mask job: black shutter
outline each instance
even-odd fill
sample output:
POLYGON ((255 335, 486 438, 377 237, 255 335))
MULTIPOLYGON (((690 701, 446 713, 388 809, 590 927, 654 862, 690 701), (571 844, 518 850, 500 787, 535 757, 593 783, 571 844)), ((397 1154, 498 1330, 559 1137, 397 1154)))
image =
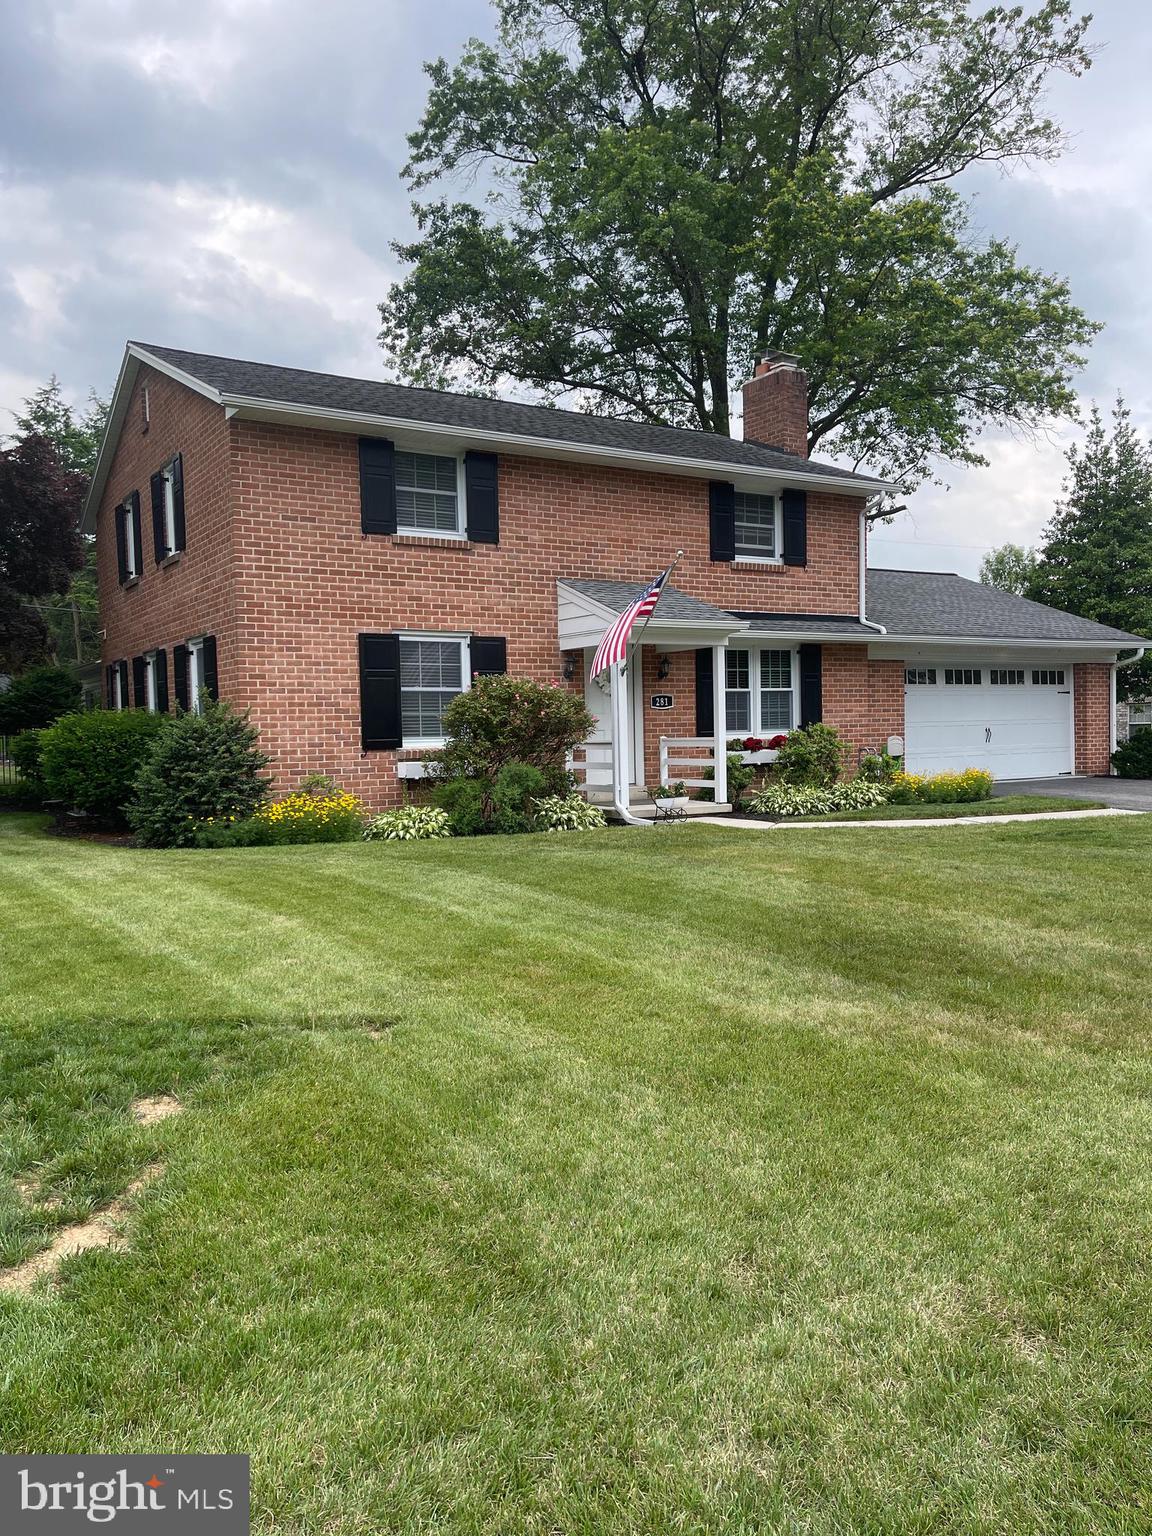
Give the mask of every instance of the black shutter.
POLYGON ((362 533, 393 534, 397 528, 395 485, 394 447, 392 441, 382 438, 360 437, 359 442, 359 456, 362 533))
POLYGON ((360 634, 359 638, 359 657, 362 749, 366 751, 399 748, 402 744, 400 685, 400 656, 399 637, 394 634, 360 634))
POLYGON ((799 647, 801 725, 805 727, 822 721, 822 647, 817 644, 804 644, 799 647))
POLYGON ((118 580, 121 585, 125 584, 128 580, 125 514, 125 504, 120 504, 114 509, 118 580))
POLYGON ((155 680, 156 710, 161 713, 167 713, 169 709, 167 654, 165 650, 161 649, 155 653, 155 680))
POLYGON ((715 731, 714 686, 714 655, 712 647, 703 647, 695 649, 696 736, 701 737, 712 737, 715 731))
POLYGON ((115 664, 118 672, 120 689, 121 709, 127 709, 130 705, 129 682, 129 664, 127 660, 120 660, 115 664))
POLYGON ((164 475, 159 472, 152 475, 150 481, 153 537, 155 562, 159 564, 164 560, 169 552, 166 540, 164 496, 164 475))
POLYGON ((785 565, 804 566, 807 562, 807 493, 801 490, 787 489, 782 492, 781 500, 783 517, 783 561, 785 565))
POLYGON ((182 454, 178 454, 173 461, 172 468, 174 508, 173 526, 174 538, 174 552, 184 550, 186 545, 185 500, 182 454))
POLYGON ((472 676, 504 675, 507 671, 507 643, 505 637, 484 637, 473 635, 470 640, 470 664, 472 676))
POLYGON ((143 656, 137 656, 132 659, 133 699, 135 708, 140 709, 145 708, 147 699, 145 675, 145 660, 143 656))
POLYGON ((734 508, 735 488, 731 483, 714 481, 709 486, 710 524, 710 560, 714 562, 722 561, 727 562, 735 559, 735 517, 734 508))
POLYGON ((173 651, 174 688, 176 705, 179 710, 187 711, 189 707, 189 671, 188 667, 189 653, 187 645, 177 645, 173 651))
POLYGON ((133 491, 130 499, 133 546, 136 572, 138 577, 143 569, 140 496, 138 491, 133 491))
POLYGON ((115 687, 116 665, 112 663, 107 665, 105 671, 106 693, 106 707, 112 710, 115 706, 115 687))
POLYGON ((215 701, 219 699, 216 638, 212 635, 205 635, 202 640, 201 657, 203 677, 203 686, 210 699, 215 701))
POLYGON ((499 544, 498 458, 495 454, 470 450, 465 456, 465 477, 467 536, 471 541, 499 544))

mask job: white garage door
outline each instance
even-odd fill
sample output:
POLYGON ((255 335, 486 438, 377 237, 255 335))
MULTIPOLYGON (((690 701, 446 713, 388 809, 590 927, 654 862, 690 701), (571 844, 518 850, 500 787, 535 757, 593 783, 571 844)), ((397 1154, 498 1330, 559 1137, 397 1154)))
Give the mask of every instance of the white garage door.
POLYGON ((960 771, 970 766, 987 769, 999 778, 1014 779, 1069 774, 1073 771, 1072 716, 1072 668, 1061 667, 960 665, 952 666, 909 666, 906 671, 906 750, 909 770, 918 773, 960 771))

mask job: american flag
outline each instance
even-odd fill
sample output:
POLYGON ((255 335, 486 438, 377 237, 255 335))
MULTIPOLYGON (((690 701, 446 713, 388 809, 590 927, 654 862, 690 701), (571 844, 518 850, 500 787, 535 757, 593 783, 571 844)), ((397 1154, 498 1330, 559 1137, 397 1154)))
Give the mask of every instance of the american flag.
POLYGON ((673 566, 669 565, 641 595, 634 599, 608 629, 600 642, 592 662, 590 677, 595 678, 615 664, 624 660, 632 631, 638 620, 647 620, 656 607, 673 566))

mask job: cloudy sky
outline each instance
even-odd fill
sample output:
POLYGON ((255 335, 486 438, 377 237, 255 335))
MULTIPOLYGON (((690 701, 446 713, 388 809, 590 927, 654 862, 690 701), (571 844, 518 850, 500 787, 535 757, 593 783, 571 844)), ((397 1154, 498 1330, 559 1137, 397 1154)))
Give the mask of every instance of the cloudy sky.
MULTIPOLYGON (((111 386, 126 337, 337 372, 380 375, 376 305, 396 271, 388 242, 408 232, 408 197, 399 180, 406 130, 416 122, 424 99, 423 61, 491 27, 486 0, 105 0, 0 0, 0 409, 11 408, 54 371, 76 399, 111 386)), ((1092 37, 1100 51, 1087 78, 1056 83, 1049 102, 1073 143, 1061 162, 1004 176, 983 172, 968 183, 980 227, 1017 241, 1025 259, 1070 278, 1077 301, 1106 326, 1077 385, 1085 403, 1124 391, 1142 427, 1152 428, 1152 118, 1146 90, 1152 67, 1152 7, 1144 0, 1097 0, 1092 37)), ((949 488, 925 487, 908 513, 874 535, 873 563, 976 573, 983 550, 1008 539, 1032 542, 1048 517, 1061 477, 1067 430, 1040 444, 988 437, 989 469, 940 472, 949 488)))

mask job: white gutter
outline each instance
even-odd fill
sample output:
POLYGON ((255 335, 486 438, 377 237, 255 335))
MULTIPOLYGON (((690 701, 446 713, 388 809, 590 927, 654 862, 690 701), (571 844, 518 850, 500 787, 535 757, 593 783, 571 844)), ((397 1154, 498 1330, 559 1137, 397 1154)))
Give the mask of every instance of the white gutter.
POLYGON ((862 503, 859 516, 859 619, 861 624, 883 635, 888 633, 887 629, 881 624, 871 621, 866 616, 867 531, 866 507, 862 503))

